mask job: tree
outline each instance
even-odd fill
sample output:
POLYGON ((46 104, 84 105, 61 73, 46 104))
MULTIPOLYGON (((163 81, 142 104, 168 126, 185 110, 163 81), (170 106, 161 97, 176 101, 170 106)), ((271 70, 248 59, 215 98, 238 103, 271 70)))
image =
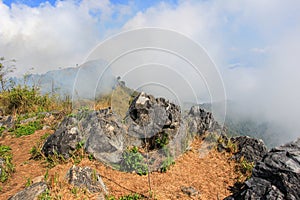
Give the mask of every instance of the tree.
POLYGON ((14 59, 10 60, 5 60, 5 58, 4 57, 0 57, 0 79, 1 89, 2 91, 6 91, 8 86, 7 84, 8 80, 8 74, 12 73, 15 69, 15 65, 12 63, 17 62, 14 59))

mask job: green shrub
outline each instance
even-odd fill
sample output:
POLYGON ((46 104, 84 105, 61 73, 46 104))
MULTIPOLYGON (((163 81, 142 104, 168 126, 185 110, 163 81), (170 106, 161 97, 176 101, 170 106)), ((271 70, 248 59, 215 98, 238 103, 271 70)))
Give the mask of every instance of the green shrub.
POLYGON ((12 163, 12 157, 11 148, 9 146, 1 145, 0 146, 0 158, 4 159, 3 160, 2 171, 1 169, 0 180, 1 182, 5 182, 14 171, 14 165, 12 163))
POLYGON ((42 95, 37 87, 34 86, 30 87, 26 85, 20 85, 12 87, 10 90, 0 92, 0 106, 4 111, 5 114, 22 114, 29 113, 44 112, 53 110, 62 111, 66 114, 70 113, 72 109, 72 104, 71 99, 68 95, 63 99, 53 93, 52 97, 47 94, 42 95))
POLYGON ((5 113, 9 114, 18 113, 18 114, 32 112, 42 111, 46 111, 50 107, 51 103, 50 97, 47 95, 41 95, 38 89, 34 87, 22 86, 21 87, 20 85, 15 87, 8 91, 3 91, 1 94, 1 103, 4 108, 5 112, 5 113))
POLYGON ((145 175, 148 173, 148 169, 146 163, 145 165, 145 160, 142 154, 139 152, 137 147, 133 147, 132 149, 129 149, 123 153, 123 159, 121 165, 121 170, 124 171, 133 172, 134 170, 137 174, 141 175, 145 175))

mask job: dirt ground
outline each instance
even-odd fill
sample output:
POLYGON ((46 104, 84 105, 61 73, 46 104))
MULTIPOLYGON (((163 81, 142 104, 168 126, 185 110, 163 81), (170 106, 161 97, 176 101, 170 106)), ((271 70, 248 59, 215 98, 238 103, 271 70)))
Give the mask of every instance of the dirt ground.
MULTIPOLYGON (((152 195, 157 199, 222 199, 231 194, 229 187, 234 185, 239 175, 235 169, 236 163, 230 160, 230 155, 212 150, 203 156, 200 156, 199 149, 203 142, 199 139, 194 141, 191 150, 185 153, 175 161, 176 163, 165 173, 161 173, 155 172, 150 174, 152 195), (199 195, 190 197, 182 192, 181 187, 191 187, 199 191, 199 195)), ((61 164, 49 169, 40 161, 30 160, 30 149, 39 141, 41 136, 45 134, 54 131, 40 130, 31 135, 18 138, 8 136, 0 139, 0 144, 11 146, 13 155, 13 163, 15 166, 15 172, 5 184, 0 183, 2 190, 0 193, 0 199, 6 199, 21 190, 25 188, 25 184, 30 180, 34 182, 40 181, 48 171, 50 177, 56 176, 59 177, 59 183, 50 191, 60 195, 64 199, 80 199, 83 197, 71 193, 71 186, 64 182, 64 178, 68 170, 72 165, 72 163, 61 164)), ((138 193, 145 196, 149 196, 148 176, 142 176, 132 173, 127 173, 114 170, 96 161, 90 161, 84 158, 78 166, 90 166, 98 171, 107 187, 110 195, 117 197, 134 193, 138 193)), ((96 195, 87 194, 87 199, 95 199, 96 195)))

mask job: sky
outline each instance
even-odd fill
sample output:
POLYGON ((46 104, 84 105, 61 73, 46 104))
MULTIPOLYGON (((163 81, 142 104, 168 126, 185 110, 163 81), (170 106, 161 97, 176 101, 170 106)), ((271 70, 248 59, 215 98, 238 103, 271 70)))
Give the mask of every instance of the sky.
POLYGON ((299 62, 300 42, 300 0, 246 0, 242 1, 230 0, 177 0, 155 1, 136 0, 74 0, 59 1, 27 0, 0 0, 0 56, 9 59, 16 59, 16 74, 21 74, 32 68, 34 73, 43 73, 50 70, 73 66, 82 63, 94 47, 106 38, 122 31, 145 27, 157 27, 175 30, 186 35, 204 47, 217 66, 221 73, 225 86, 228 98, 241 103, 243 112, 259 112, 261 116, 274 120, 294 129, 289 136, 294 138, 300 135, 294 130, 299 130, 300 126, 297 120, 300 118, 300 95, 298 91, 300 84, 299 78, 300 72, 299 62))

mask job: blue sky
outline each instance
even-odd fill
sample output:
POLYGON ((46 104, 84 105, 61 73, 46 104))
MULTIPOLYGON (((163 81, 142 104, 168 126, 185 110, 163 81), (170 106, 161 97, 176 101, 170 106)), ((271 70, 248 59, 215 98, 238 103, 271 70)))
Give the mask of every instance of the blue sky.
POLYGON ((55 0, 47 0, 49 1, 41 0, 3 0, 3 1, 5 4, 10 6, 13 3, 23 4, 27 5, 31 7, 36 7, 40 5, 40 4, 44 2, 48 2, 53 5, 55 4, 55 0))
MULTIPOLYGON (((13 3, 19 3, 27 5, 31 7, 36 7, 40 5, 41 3, 48 2, 52 5, 54 5, 56 1, 57 0, 3 0, 3 1, 5 4, 10 6, 13 3)), ((147 8, 160 2, 162 2, 158 0, 135 0, 134 2, 140 10, 143 10, 147 8)), ((127 0, 112 0, 110 1, 114 4, 128 4, 129 1, 127 0)), ((164 2, 171 4, 176 5, 178 1, 176 0, 165 0, 164 2)))

